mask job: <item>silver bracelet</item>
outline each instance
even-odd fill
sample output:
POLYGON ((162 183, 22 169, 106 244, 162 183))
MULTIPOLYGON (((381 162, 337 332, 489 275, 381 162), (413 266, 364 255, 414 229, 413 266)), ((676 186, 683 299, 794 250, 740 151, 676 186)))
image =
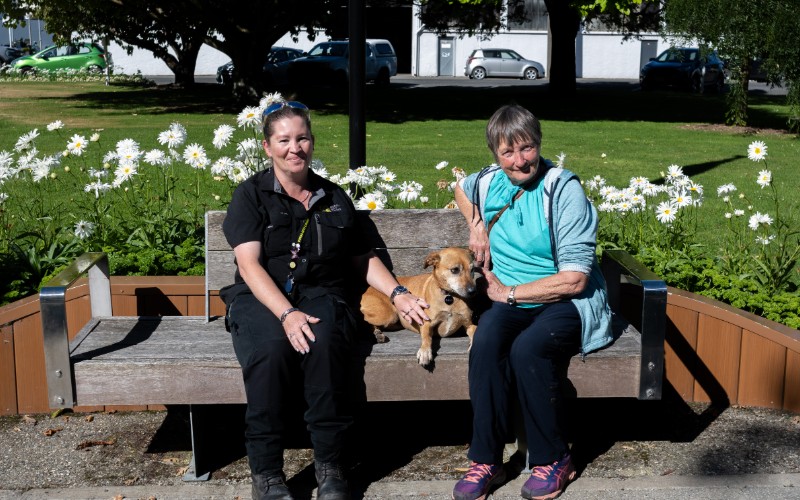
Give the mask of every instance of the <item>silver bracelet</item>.
POLYGON ((299 309, 295 307, 291 307, 284 311, 281 315, 279 319, 280 319, 280 323, 283 324, 289 314, 293 313, 291 312, 299 311, 299 309))

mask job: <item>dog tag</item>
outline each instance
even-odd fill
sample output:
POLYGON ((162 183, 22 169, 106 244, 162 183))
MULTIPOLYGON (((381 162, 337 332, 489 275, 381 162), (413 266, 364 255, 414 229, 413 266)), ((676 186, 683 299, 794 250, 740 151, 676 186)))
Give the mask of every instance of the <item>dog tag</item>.
POLYGON ((454 303, 454 299, 451 295, 447 294, 446 296, 445 294, 444 300, 445 304, 450 305, 451 305, 454 303))

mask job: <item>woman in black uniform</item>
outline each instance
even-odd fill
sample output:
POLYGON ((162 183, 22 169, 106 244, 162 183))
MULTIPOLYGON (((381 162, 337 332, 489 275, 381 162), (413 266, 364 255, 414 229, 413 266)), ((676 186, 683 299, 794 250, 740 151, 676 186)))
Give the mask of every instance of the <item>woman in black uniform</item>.
POLYGON ((269 105, 263 113, 264 149, 273 166, 244 181, 234 192, 223 227, 228 243, 233 247, 237 265, 235 283, 220 292, 228 307, 228 320, 236 353, 242 368, 247 397, 246 447, 253 480, 253 499, 292 499, 283 471, 283 437, 287 429, 289 402, 301 393, 308 405, 304 417, 313 445, 319 499, 350 499, 349 490, 341 468, 345 434, 353 421, 349 377, 352 360, 350 349, 356 329, 354 312, 359 305, 347 302, 346 282, 361 278, 391 298, 399 313, 419 323, 428 320, 424 309, 429 306, 402 287, 369 247, 359 225, 352 200, 339 186, 315 174, 310 168, 314 146, 308 107, 299 102, 279 102, 269 105))

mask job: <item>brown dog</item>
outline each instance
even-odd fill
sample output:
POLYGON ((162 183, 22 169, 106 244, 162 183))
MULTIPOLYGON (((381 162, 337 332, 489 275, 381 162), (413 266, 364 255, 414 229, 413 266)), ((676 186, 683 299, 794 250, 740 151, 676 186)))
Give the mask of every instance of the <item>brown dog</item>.
POLYGON ((477 290, 475 276, 473 272, 474 256, 470 250, 454 247, 449 247, 431 253, 425 258, 424 269, 433 266, 433 271, 429 273, 397 278, 400 284, 406 287, 413 294, 424 299, 431 307, 425 311, 430 320, 422 324, 410 323, 400 317, 387 296, 369 287, 362 297, 361 308, 365 320, 374 327, 375 336, 379 338, 383 336, 382 331, 398 330, 402 327, 419 333, 421 337, 421 346, 417 353, 417 358, 420 365, 426 366, 433 360, 432 337, 435 333, 441 337, 447 337, 464 328, 471 341, 476 328, 472 320, 473 312, 465 300, 474 296, 477 290))

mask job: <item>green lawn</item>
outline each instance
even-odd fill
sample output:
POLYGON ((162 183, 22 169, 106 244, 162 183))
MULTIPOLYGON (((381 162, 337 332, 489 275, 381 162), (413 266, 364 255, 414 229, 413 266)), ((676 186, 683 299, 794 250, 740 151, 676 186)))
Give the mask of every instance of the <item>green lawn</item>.
MULTIPOLYGON (((716 187, 729 182, 752 195, 762 194, 754 180, 764 165, 747 160, 747 145, 754 140, 766 141, 769 153, 767 165, 782 196, 781 209, 784 214, 800 213, 794 192, 800 185, 796 160, 800 146, 795 136, 783 133, 787 111, 781 96, 752 97, 751 130, 734 130, 724 127, 724 96, 699 96, 678 92, 644 92, 602 88, 581 91, 572 99, 558 99, 549 95, 544 87, 521 86, 514 88, 379 88, 369 85, 365 94, 367 114, 367 165, 384 165, 396 173, 399 180, 415 180, 423 184, 429 197, 435 199, 437 179, 452 179, 447 170, 437 171, 432 167, 443 160, 470 173, 492 162, 483 134, 486 120, 498 106, 512 101, 527 106, 543 121, 543 156, 553 158, 562 151, 567 155, 566 166, 586 179, 599 174, 615 185, 626 185, 632 176, 643 176, 656 181, 670 164, 676 164, 705 188, 706 202, 699 214, 698 240, 708 243, 718 241, 725 208, 716 197, 716 187)), ((165 87, 142 88, 88 83, 56 83, 0 82, 0 151, 12 151, 19 136, 35 128, 41 132, 36 144, 41 151, 56 152, 63 150, 70 135, 80 133, 87 137, 100 128, 102 149, 112 149, 117 140, 133 138, 145 149, 157 147, 156 136, 173 122, 182 123, 189 131, 188 141, 204 144, 212 160, 219 154, 211 145, 213 130, 223 122, 235 126, 239 109, 221 86, 201 85, 191 91, 165 87), (60 135, 46 131, 46 125, 57 118, 66 124, 60 135)), ((313 110, 316 155, 333 174, 345 171, 348 163, 348 121, 346 97, 329 90, 303 90, 290 97, 306 102, 313 110)), ((231 193, 210 181, 209 176, 203 178, 200 187, 205 195, 222 195, 222 204, 231 193)), ((63 207, 68 207, 76 193, 64 193, 63 207)))

